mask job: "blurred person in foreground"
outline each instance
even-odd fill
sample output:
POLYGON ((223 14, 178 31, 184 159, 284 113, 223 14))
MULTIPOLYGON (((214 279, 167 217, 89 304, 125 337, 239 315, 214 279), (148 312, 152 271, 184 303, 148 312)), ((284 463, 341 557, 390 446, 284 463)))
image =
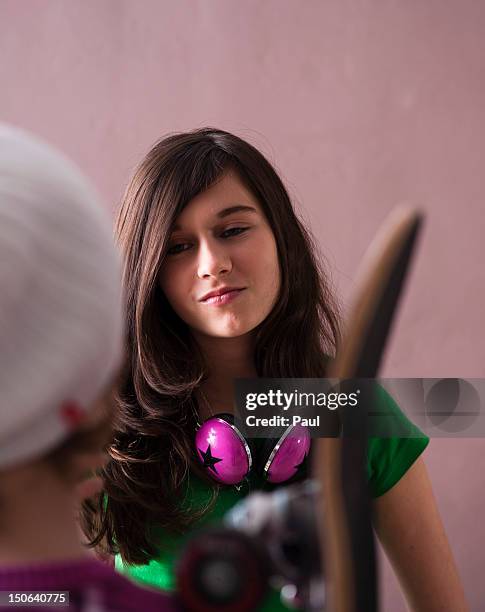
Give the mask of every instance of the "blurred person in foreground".
POLYGON ((54 149, 22 131, 0 123, 0 556, 0 591, 69 592, 71 610, 174 610, 172 600, 163 594, 138 587, 94 557, 81 541, 77 518, 79 497, 93 491, 92 482, 80 491, 81 477, 103 462, 103 450, 111 440, 111 388, 122 358, 123 322, 119 257, 113 242, 110 218, 98 203, 96 195, 79 171, 54 149))

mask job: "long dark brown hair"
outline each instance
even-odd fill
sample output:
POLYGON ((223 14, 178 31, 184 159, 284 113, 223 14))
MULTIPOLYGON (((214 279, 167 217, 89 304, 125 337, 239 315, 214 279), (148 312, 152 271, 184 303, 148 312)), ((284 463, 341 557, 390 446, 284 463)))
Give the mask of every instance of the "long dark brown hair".
MULTIPOLYGON (((205 128, 186 133, 171 135, 159 141, 149 152, 136 170, 123 198, 116 225, 117 238, 124 256, 124 279, 127 325, 127 359, 118 390, 114 440, 110 450, 111 460, 105 471, 106 494, 95 504, 85 503, 83 525, 92 546, 103 552, 120 552, 124 561, 135 564, 146 563, 163 544, 152 540, 149 525, 158 525, 173 532, 183 532, 211 506, 190 513, 182 507, 189 469, 197 469, 193 464, 193 445, 197 408, 194 393, 207 373, 204 363, 193 342, 187 325, 176 315, 163 294, 158 279, 173 224, 186 205, 229 170, 235 171, 243 183, 258 200, 275 236, 281 272, 280 294, 270 314, 257 328, 254 359, 257 372, 262 377, 323 377, 325 357, 334 354, 339 337, 338 310, 313 240, 296 215, 285 187, 272 166, 258 150, 240 138, 219 129, 205 128)), ((215 499, 219 485, 208 481, 207 486, 212 487, 215 499)))

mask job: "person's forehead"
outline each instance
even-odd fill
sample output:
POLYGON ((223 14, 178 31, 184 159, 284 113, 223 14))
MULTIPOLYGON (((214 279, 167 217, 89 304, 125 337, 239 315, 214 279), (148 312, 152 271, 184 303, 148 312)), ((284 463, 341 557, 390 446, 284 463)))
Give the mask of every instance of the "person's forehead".
POLYGON ((253 214, 263 212, 257 200, 234 173, 227 173, 213 185, 192 199, 177 218, 172 231, 177 231, 185 225, 199 222, 212 221, 217 221, 235 213, 253 214))

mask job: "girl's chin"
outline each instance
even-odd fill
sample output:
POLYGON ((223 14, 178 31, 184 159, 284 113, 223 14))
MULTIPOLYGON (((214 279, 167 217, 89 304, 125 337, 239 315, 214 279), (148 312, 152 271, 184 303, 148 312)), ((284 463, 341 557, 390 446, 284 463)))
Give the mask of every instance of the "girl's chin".
POLYGON ((236 338, 244 336, 248 334, 252 329, 240 328, 242 329, 219 330, 221 329, 215 330, 206 330, 205 335, 215 338, 226 339, 236 338))
POLYGON ((241 337, 246 335, 254 330, 256 326, 252 325, 244 325, 213 326, 207 327, 209 326, 199 327, 195 334, 201 334, 205 336, 213 338, 228 339, 241 337))

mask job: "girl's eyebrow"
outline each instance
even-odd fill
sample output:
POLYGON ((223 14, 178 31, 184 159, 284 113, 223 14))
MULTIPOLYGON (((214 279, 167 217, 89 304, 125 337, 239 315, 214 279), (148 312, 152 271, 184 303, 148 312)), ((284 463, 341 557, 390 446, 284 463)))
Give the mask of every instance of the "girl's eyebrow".
MULTIPOLYGON (((227 207, 221 210, 216 214, 217 218, 224 218, 234 213, 239 212, 250 212, 257 213, 256 208, 248 205, 238 205, 240 204, 227 207)), ((180 224, 175 224, 172 229, 173 232, 181 230, 180 224)))
POLYGON ((254 207, 246 205, 233 205, 235 206, 228 207, 218 212, 217 215, 218 218, 223 218, 233 213, 240 212, 252 212, 256 213, 258 211, 254 207))

